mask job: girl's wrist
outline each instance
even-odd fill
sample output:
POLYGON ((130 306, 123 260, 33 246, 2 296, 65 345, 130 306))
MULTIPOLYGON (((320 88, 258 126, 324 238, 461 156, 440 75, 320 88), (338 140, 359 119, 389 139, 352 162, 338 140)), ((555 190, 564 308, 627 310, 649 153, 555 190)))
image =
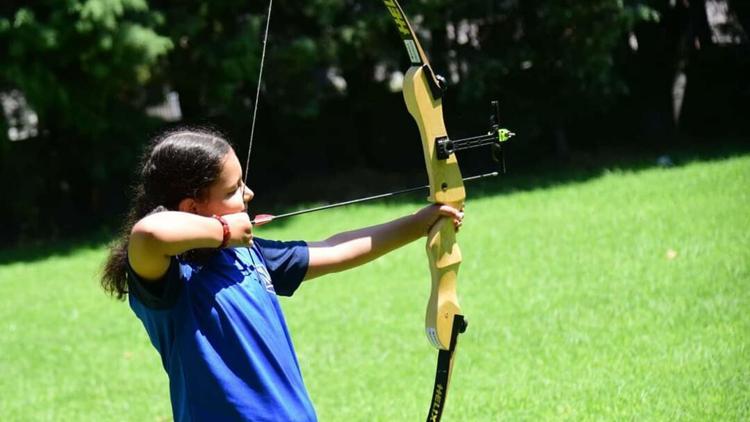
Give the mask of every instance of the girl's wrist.
POLYGON ((211 217, 217 220, 221 224, 222 230, 222 239, 221 244, 217 247, 220 249, 225 248, 228 244, 231 236, 231 232, 228 224, 226 220, 221 216, 215 214, 211 216, 211 217))

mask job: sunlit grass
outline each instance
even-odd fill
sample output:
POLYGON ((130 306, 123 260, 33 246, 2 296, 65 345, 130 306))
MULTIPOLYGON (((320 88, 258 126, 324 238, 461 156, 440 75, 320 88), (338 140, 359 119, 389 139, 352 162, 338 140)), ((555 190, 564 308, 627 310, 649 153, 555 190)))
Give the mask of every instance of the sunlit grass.
MULTIPOLYGON (((459 236, 464 258, 459 279, 461 302, 470 326, 461 338, 444 420, 741 420, 750 418, 750 290, 750 156, 670 168, 607 172, 595 178, 548 188, 468 198, 466 223, 459 236)), ((0 417, 4 420, 157 420, 171 417, 166 376, 141 326, 126 304, 108 299, 98 288, 97 275, 105 255, 104 247, 79 249, 67 255, 0 265, 0 417)), ((417 242, 369 265, 308 283, 283 304, 310 392, 321 420, 421 420, 425 417, 431 392, 436 354, 423 335, 423 314, 428 294, 429 274, 422 242, 417 242)), ((383 221, 417 210, 419 203, 380 203, 320 213, 257 229, 257 237, 315 240, 336 232, 383 221)))

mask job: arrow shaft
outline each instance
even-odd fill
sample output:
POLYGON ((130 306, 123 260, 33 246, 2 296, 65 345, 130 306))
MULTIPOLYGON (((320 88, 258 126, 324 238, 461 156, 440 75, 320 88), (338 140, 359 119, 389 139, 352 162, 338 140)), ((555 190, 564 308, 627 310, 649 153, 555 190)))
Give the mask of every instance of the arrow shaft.
MULTIPOLYGON (((271 220, 275 220, 334 208, 381 199, 383 199, 430 188, 428 184, 422 186, 414 187, 376 195, 330 204, 302 210, 300 210, 272 216, 271 220)), ((472 181, 488 177, 493 177, 498 175, 498 172, 491 172, 489 173, 481 174, 464 178, 463 181, 472 181)), ((255 218, 251 223, 256 224, 255 218)), ((269 222, 270 220, 266 220, 265 222, 269 222)))

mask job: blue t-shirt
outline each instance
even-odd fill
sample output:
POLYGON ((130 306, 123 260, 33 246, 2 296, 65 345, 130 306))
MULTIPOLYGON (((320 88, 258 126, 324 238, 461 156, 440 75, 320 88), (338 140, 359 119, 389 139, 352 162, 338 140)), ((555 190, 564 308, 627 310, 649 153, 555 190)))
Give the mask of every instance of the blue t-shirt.
POLYGON ((131 268, 128 274, 129 302, 133 311, 143 323, 152 343, 161 355, 163 366, 168 374, 173 413, 175 421, 222 421, 241 420, 264 421, 316 421, 316 415, 303 382, 298 362, 277 295, 291 296, 303 280, 308 264, 308 248, 304 242, 277 242, 255 238, 253 248, 220 249, 205 265, 200 266, 174 257, 163 280, 153 283, 141 281, 131 268))

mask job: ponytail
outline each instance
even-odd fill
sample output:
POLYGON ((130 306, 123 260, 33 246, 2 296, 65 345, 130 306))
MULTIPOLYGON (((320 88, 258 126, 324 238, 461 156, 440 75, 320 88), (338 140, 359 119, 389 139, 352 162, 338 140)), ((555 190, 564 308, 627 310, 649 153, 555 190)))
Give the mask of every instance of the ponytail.
POLYGON ((128 292, 127 285, 128 247, 130 234, 134 225, 140 220, 151 213, 169 210, 177 210, 180 202, 186 198, 203 199, 211 185, 218 179, 225 156, 231 149, 231 145, 218 133, 202 128, 182 128, 164 133, 153 140, 141 158, 138 174, 138 180, 134 188, 130 209, 120 231, 118 238, 110 245, 110 252, 103 269, 101 284, 104 291, 120 300, 124 300, 128 292))

